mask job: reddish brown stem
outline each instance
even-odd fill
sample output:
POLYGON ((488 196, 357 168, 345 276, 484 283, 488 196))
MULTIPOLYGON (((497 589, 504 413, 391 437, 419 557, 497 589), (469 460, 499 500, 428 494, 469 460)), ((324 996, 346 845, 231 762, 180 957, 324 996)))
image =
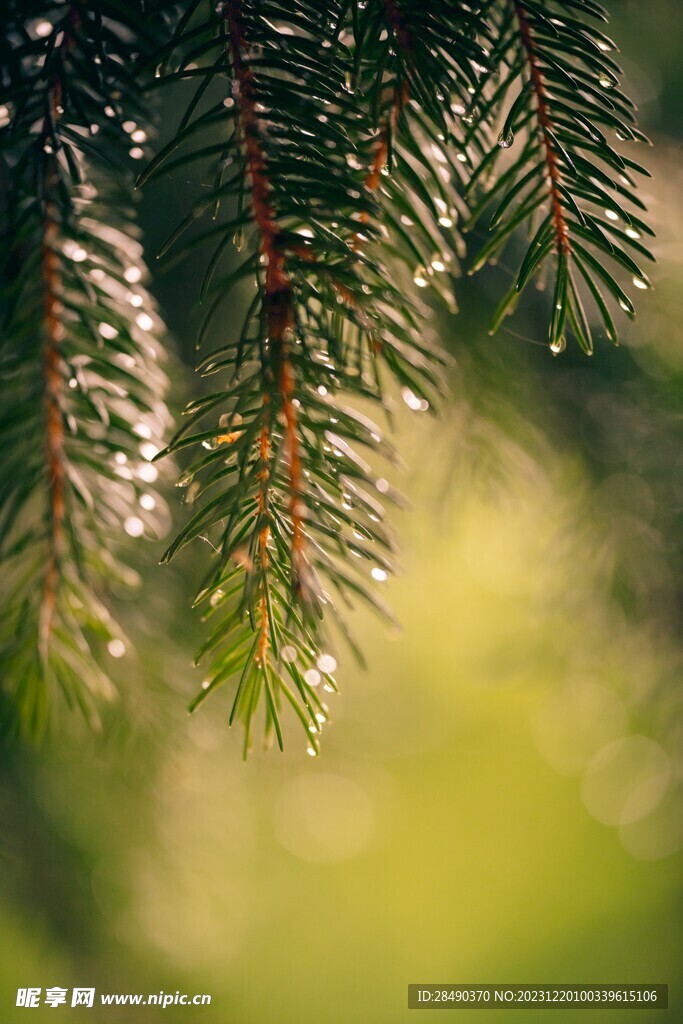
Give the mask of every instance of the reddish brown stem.
MULTIPOLYGON (((410 92, 407 79, 400 85, 395 86, 392 107, 375 146, 373 164, 366 178, 366 186, 373 192, 378 189, 382 170, 387 161, 390 142, 395 130, 400 114, 409 98, 410 92)), ((413 51, 411 38, 405 26, 402 14, 394 0, 383 0, 383 4, 390 29, 396 46, 401 52, 405 61, 412 60, 413 51)))
MULTIPOLYGON (((301 466, 295 393, 295 380, 289 347, 295 323, 293 287, 286 265, 285 253, 279 239, 280 233, 271 197, 272 192, 267 157, 263 148, 257 101, 257 87, 254 73, 244 57, 247 43, 242 12, 242 0, 229 0, 223 10, 227 25, 233 73, 238 93, 238 114, 248 173, 251 179, 251 204, 260 239, 260 248, 265 264, 265 292, 266 316, 269 342, 278 357, 278 383, 286 426, 286 440, 289 456, 290 511, 292 524, 292 563, 294 588, 300 592, 306 565, 303 520, 300 509, 301 497, 301 466)), ((262 620, 267 638, 267 611, 264 593, 261 599, 262 620)), ((267 554, 267 533, 260 551, 267 554)), ((265 439, 268 452, 271 444, 269 434, 265 439)), ((265 639, 261 654, 265 653, 265 639)), ((264 436, 262 432, 262 458, 264 436)))
POLYGON ((520 35, 528 63, 531 86, 535 94, 537 106, 536 115, 541 130, 546 167, 549 180, 551 211, 553 221, 556 252, 569 255, 571 249, 567 222, 562 204, 560 186, 562 182, 562 176, 557 155, 551 141, 552 123, 545 82, 539 63, 536 45, 526 12, 520 3, 515 2, 514 6, 519 26, 520 35))
POLYGON ((391 110, 379 135, 374 147, 373 162, 371 168, 366 177, 365 181, 366 187, 375 193, 379 187, 381 172, 387 162, 390 142, 394 135, 400 115, 409 97, 409 89, 408 84, 405 80, 401 87, 396 86, 391 110))

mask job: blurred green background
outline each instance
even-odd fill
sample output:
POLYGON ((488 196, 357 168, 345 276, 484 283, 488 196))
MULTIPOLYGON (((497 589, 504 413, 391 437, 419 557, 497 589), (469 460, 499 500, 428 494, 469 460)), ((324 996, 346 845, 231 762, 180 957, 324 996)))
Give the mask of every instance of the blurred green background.
MULTIPOLYGON (((19 986, 95 986, 99 992, 211 993, 210 1008, 33 1009, 31 1020, 79 1014, 96 1021, 205 1021, 209 1024, 395 1023, 416 1018, 406 1007, 409 982, 669 982, 670 1011, 628 1011, 631 1022, 683 1019, 681 892, 683 853, 681 645, 683 534, 683 244, 681 147, 683 140, 683 18, 675 0, 615 2, 611 32, 620 43, 627 82, 656 148, 645 156, 655 178, 645 185, 658 235, 654 292, 640 296, 640 316, 618 351, 603 343, 592 360, 570 351, 555 360, 543 343, 543 297, 493 339, 485 333, 494 297, 510 273, 505 266, 458 284, 459 316, 440 319, 437 328, 455 357, 452 406, 442 420, 399 412, 398 439, 409 468, 401 483, 414 508, 398 517, 404 573, 383 586, 404 627, 396 636, 363 616, 356 625, 369 655, 370 672, 358 673, 348 655, 339 656, 341 696, 330 695, 331 722, 319 760, 308 759, 297 727, 290 727, 285 755, 258 751, 243 765, 240 738, 227 730, 227 697, 220 693, 190 720, 184 709, 201 681, 190 660, 200 627, 185 605, 206 553, 196 548, 172 569, 155 567, 162 546, 138 551, 147 562, 144 592, 121 607, 135 648, 118 666, 122 697, 97 737, 67 717, 40 752, 10 746, 0 754, 1 1021, 24 1020, 14 1001, 19 986)), ((158 281, 157 296, 187 363, 192 361, 200 260, 170 268, 158 281)), ((199 180, 178 177, 145 193, 140 206, 150 259, 199 180)), ((552 1012, 551 1021, 620 1020, 624 1011, 552 1012)), ((179 391, 190 388, 190 372, 177 370, 179 391)), ((171 123, 181 105, 178 95, 165 112, 171 123)), ((482 1011, 475 1021, 499 1020, 500 1011, 482 1011)), ((548 1012, 520 1013, 541 1024, 548 1012)), ((176 491, 170 508, 182 515, 176 491)))

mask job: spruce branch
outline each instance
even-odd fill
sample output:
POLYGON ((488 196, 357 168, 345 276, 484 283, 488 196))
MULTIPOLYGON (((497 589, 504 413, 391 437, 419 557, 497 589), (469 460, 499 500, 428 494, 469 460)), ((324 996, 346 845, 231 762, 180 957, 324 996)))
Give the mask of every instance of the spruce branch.
POLYGON ((610 261, 640 289, 650 288, 650 281, 636 258, 655 259, 640 239, 653 233, 637 212, 647 209, 637 193, 635 175, 648 175, 642 166, 617 150, 613 142, 648 141, 636 127, 633 104, 619 88, 620 67, 610 54, 616 46, 593 22, 607 22, 605 10, 597 4, 579 4, 565 0, 499 0, 491 5, 492 72, 481 82, 478 93, 479 122, 472 133, 482 149, 489 138, 488 152, 465 188, 472 208, 472 223, 496 200, 489 227, 491 235, 472 266, 473 272, 501 253, 519 227, 528 226, 530 239, 515 281, 494 315, 492 331, 516 308, 521 293, 545 265, 554 264, 553 303, 548 342, 554 354, 564 350, 569 329, 587 355, 593 352, 592 323, 583 299, 592 299, 609 339, 618 344, 618 334, 603 291, 603 287, 630 319, 636 314, 633 303, 609 267, 610 261), (518 154, 496 174, 497 166, 518 138, 518 154), (508 94, 518 86, 518 93, 502 115, 508 94), (501 119, 503 123, 495 146, 494 139, 501 119))
POLYGON ((345 397, 382 404, 381 365, 385 365, 423 408, 440 386, 441 353, 420 339, 415 311, 382 265, 363 250, 379 236, 376 200, 355 140, 357 120, 364 115, 347 89, 348 49, 327 39, 330 24, 342 25, 342 5, 296 4, 291 13, 238 0, 227 0, 174 40, 179 51, 168 78, 183 77, 189 56, 201 49, 206 61, 197 95, 209 95, 208 81, 228 80, 227 96, 207 108, 193 103, 175 138, 147 169, 143 182, 162 170, 189 135, 204 132, 206 141, 187 153, 188 158, 218 160, 213 187, 183 223, 226 202, 231 205, 202 290, 210 305, 201 338, 236 282, 251 275, 257 287, 239 336, 199 363, 203 373, 229 372, 225 388, 191 404, 188 425, 179 431, 169 450, 203 445, 211 452, 196 458, 182 477, 200 507, 169 549, 168 558, 196 536, 207 536, 218 552, 198 601, 209 607, 205 617, 224 614, 200 654, 215 653, 203 690, 193 708, 221 684, 236 682, 229 722, 239 718, 245 726, 245 754, 250 746, 252 720, 262 698, 265 706, 265 734, 283 744, 280 707, 289 702, 308 734, 310 754, 317 754, 319 728, 328 715, 317 687, 335 688, 326 621, 332 616, 356 648, 340 606, 364 599, 385 616, 389 614, 369 585, 391 572, 392 537, 385 526, 381 497, 392 499, 393 491, 358 452, 359 446, 393 457, 379 427, 345 397), (231 237, 247 254, 239 268, 220 278, 218 268, 231 237), (208 417, 206 428, 193 435, 188 431, 208 417), (235 173, 224 178, 225 162, 235 173))
POLYGON ((104 602, 106 582, 133 584, 138 576, 117 561, 122 536, 157 532, 165 503, 149 486, 158 475, 147 459, 159 446, 168 416, 162 398, 166 385, 158 336, 161 324, 141 280, 144 273, 129 200, 132 174, 125 164, 144 150, 132 144, 147 137, 139 122, 139 94, 126 66, 130 59, 129 17, 140 13, 136 5, 73 3, 8 3, 3 10, 5 122, 0 130, 0 157, 5 190, 1 241, 3 341, 0 350, 4 382, 0 427, 5 455, 0 473, 0 549, 4 562, 0 644, 5 672, 3 686, 3 728, 38 735, 45 727, 57 690, 97 725, 99 702, 115 693, 103 664, 126 650, 122 633, 104 602), (99 150, 98 138, 106 138, 106 149, 99 150))

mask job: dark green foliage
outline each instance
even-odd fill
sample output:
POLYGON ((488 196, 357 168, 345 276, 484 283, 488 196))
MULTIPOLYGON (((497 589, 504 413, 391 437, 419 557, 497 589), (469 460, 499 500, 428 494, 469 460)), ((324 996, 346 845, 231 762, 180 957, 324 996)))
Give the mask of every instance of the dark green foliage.
MULTIPOLYGON (((41 434, 41 376, 31 372, 50 349, 44 262, 37 256, 50 218, 61 238, 106 263, 109 284, 121 278, 121 242, 103 228, 91 189, 128 189, 126 118, 139 121, 146 76, 160 89, 184 82, 191 98, 174 134, 140 176, 138 184, 152 186, 157 175, 191 167, 202 183, 194 202, 170 231, 160 255, 206 244, 211 251, 199 297, 204 311, 198 346, 217 333, 218 345, 201 359, 199 372, 217 382, 188 405, 184 422, 164 452, 177 452, 190 517, 166 553, 167 559, 197 537, 209 542, 215 553, 197 600, 208 622, 205 683, 193 707, 224 683, 232 686, 230 720, 241 719, 249 749, 253 716, 265 708, 265 735, 283 745, 281 710, 289 703, 308 733, 312 755, 326 714, 319 687, 334 689, 332 648, 341 632, 361 659, 345 617, 357 601, 389 616, 374 587, 392 572, 393 543, 383 507, 397 496, 376 467, 377 456, 395 457, 371 411, 387 413, 397 389, 415 410, 433 408, 442 388, 443 353, 425 330, 426 311, 417 296, 433 292, 455 310, 454 286, 465 254, 464 230, 491 230, 471 269, 498 258, 509 241, 527 233, 517 275, 494 316, 494 328, 515 308, 522 290, 546 268, 550 278, 549 345, 557 353, 569 330, 586 352, 592 351, 592 310, 616 343, 610 300, 634 313, 618 274, 648 283, 637 259, 648 258, 634 176, 643 170, 615 144, 639 139, 631 105, 619 88, 612 43, 597 27, 605 15, 592 0, 441 2, 434 0, 295 0, 285 5, 273 0, 199 0, 175 5, 175 27, 160 38, 158 9, 132 2, 112 5, 45 4, 27 16, 26 5, 9 4, 5 66, 13 119, 1 146, 12 196, 4 245, 10 330, 4 357, 31 380, 35 437, 41 434), (36 37, 34 19, 53 11, 72 24, 73 43, 36 37), (237 307, 243 311, 238 330, 222 331, 237 307), (55 80, 63 94, 64 111, 55 115, 55 80), (32 304, 12 300, 31 288, 32 304)), ((93 267, 63 260, 58 271, 69 291, 63 356, 97 362, 98 394, 120 383, 120 355, 138 360, 148 355, 126 302, 82 272, 93 267), (103 344, 97 324, 104 318, 118 333, 103 344)), ((85 464, 95 479, 112 478, 111 452, 134 456, 134 426, 150 394, 131 379, 106 416, 71 368, 76 385, 59 405, 70 436, 66 466, 85 464)), ((48 547, 54 528, 44 442, 25 451, 26 441, 7 471, 6 518, 29 502, 48 547)), ((97 553, 99 531, 85 497, 78 520, 68 511, 73 547, 59 559, 66 582, 97 553)), ((40 563, 20 586, 6 622, 36 632, 40 563)), ((136 496, 135 471, 123 490, 105 516, 107 532, 136 496)), ((14 430, 27 392, 27 382, 6 406, 14 430)), ((31 535, 7 529, 12 545, 39 554, 31 535)), ((16 649, 40 661, 24 634, 16 649)), ((158 382, 147 374, 143 385, 158 396, 158 382)), ((68 479, 73 503, 82 489, 68 479)), ((90 612, 95 599, 78 597, 90 612)))

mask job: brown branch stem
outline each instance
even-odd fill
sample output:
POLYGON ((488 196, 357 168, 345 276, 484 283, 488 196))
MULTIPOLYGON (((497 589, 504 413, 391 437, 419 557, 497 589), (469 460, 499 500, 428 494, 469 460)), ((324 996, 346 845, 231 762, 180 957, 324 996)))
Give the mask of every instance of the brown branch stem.
POLYGON ((551 141, 552 123, 545 82, 539 62, 535 39, 526 12, 520 3, 514 1, 514 7, 519 27, 520 35, 528 63, 531 86, 536 98, 537 107, 536 114, 542 135, 545 161, 549 182, 551 213, 553 221, 556 252, 569 255, 571 249, 567 222, 562 204, 560 188, 562 177, 557 154, 551 141))
MULTIPOLYGON (((268 339, 278 359, 278 385, 285 421, 285 434, 289 457, 290 512, 292 525, 292 565, 294 590, 300 592, 306 568, 305 539, 300 497, 302 476, 299 449, 298 419, 295 401, 295 380, 289 348, 295 324, 293 286, 286 264, 285 251, 280 242, 280 232, 273 203, 267 156, 264 152, 257 100, 257 85, 254 73, 245 58, 247 43, 242 12, 242 0, 229 0, 222 8, 227 27, 233 73, 238 95, 237 100, 239 125, 245 151, 247 171, 251 179, 251 204, 260 239, 260 249, 265 265, 265 298, 268 339)), ((265 655, 268 628, 266 599, 263 592, 261 599, 262 637, 261 658, 265 655)), ((261 458, 267 461, 272 443, 268 426, 264 423, 261 438, 261 458)), ((259 539, 262 564, 267 567, 267 551, 268 533, 262 530, 259 539)), ((258 510, 265 511, 265 492, 268 474, 262 480, 258 510)))

